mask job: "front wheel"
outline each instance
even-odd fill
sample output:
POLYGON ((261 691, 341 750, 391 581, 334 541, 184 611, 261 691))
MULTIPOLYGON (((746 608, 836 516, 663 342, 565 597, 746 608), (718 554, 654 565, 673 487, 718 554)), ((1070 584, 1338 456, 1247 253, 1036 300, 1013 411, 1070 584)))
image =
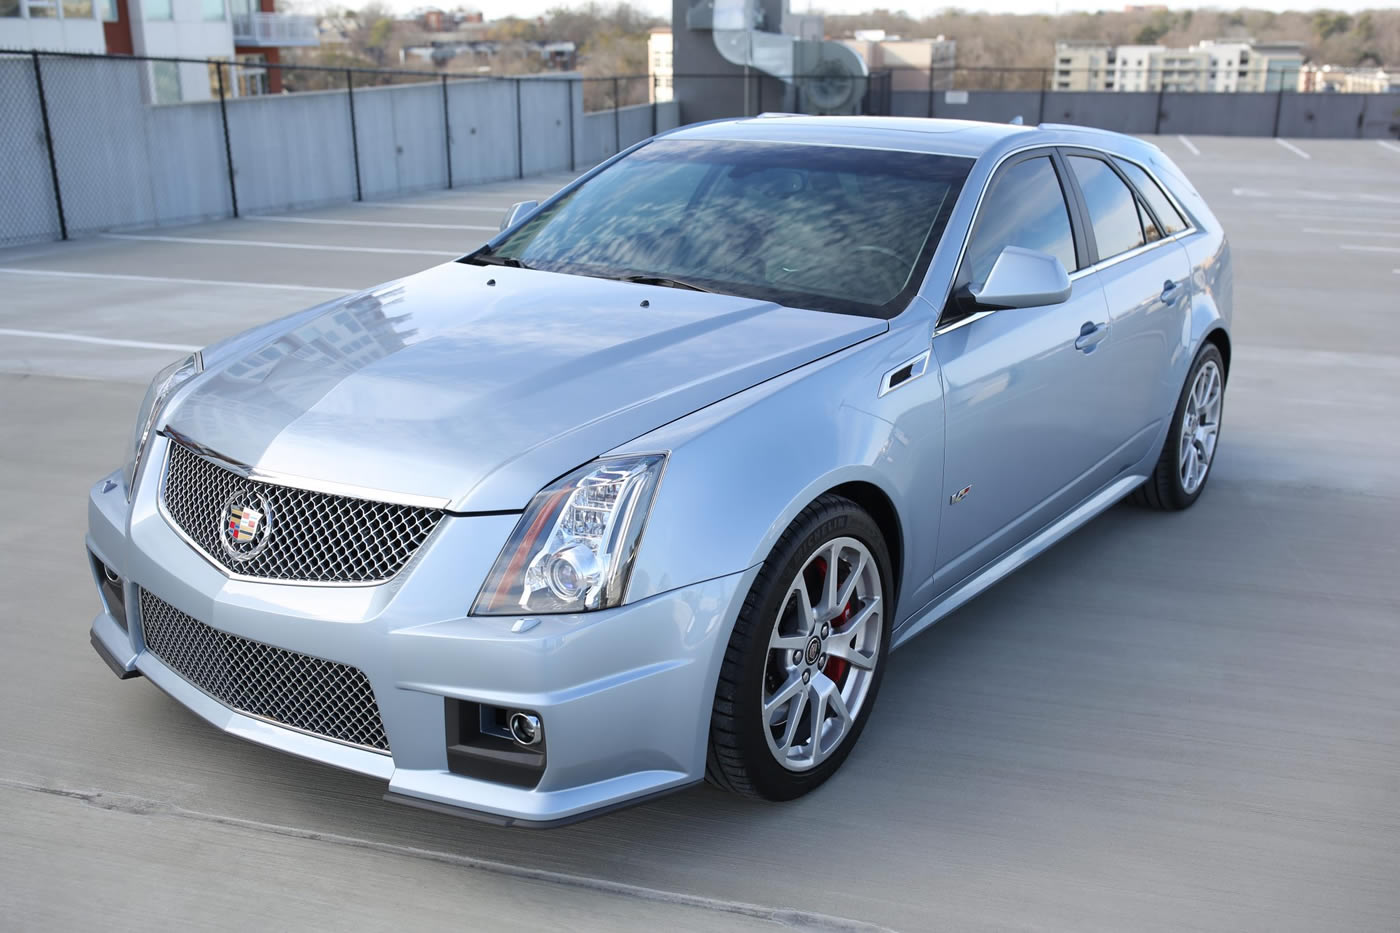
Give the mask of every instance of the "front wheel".
POLYGON ((1225 385, 1223 360, 1217 346, 1207 343, 1198 355, 1189 373, 1177 405, 1160 458, 1153 472, 1133 496, 1139 504, 1162 510, 1182 510, 1193 504, 1202 492, 1209 475, 1218 443, 1223 411, 1223 398, 1225 385))
POLYGON ((789 526, 762 567, 738 616, 722 665, 712 715, 707 772, 710 782, 743 795, 779 800, 796 798, 820 785, 840 766, 866 724, 878 690, 889 640, 891 562, 883 536, 872 518, 852 501, 828 493, 807 507, 789 526))

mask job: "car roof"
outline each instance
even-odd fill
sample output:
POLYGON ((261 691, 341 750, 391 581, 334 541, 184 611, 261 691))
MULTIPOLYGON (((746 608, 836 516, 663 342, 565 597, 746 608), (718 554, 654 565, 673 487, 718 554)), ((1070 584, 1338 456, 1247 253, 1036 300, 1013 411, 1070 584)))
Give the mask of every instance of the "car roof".
POLYGON ((933 118, 869 116, 815 116, 774 113, 745 118, 720 120, 683 127, 662 135, 672 139, 765 141, 921 152, 975 158, 994 152, 1034 145, 1082 145, 1129 153, 1151 146, 1130 136, 1094 128, 1053 124, 1035 126, 933 118))

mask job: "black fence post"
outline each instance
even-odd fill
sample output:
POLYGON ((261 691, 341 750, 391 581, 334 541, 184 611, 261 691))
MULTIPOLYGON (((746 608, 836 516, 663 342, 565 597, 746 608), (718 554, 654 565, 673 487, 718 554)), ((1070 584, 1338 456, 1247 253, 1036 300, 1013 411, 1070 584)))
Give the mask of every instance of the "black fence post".
POLYGON ((1037 121, 1037 125, 1045 122, 1045 110, 1047 91, 1047 87, 1049 83, 1049 71, 1042 72, 1040 84, 1037 121))
POLYGON ((353 92, 353 72, 348 68, 346 72, 351 134, 352 138, 352 152, 354 163, 356 190, 356 201, 363 201, 356 121, 356 116, 353 92))
POLYGON ((233 218, 240 217, 237 198, 234 163, 232 156, 226 100, 225 85, 222 62, 216 62, 215 66, 226 159, 233 218))
POLYGON ((1284 91, 1281 85, 1277 96, 1275 117, 1273 129, 1273 137, 1278 138, 1281 122, 1281 111, 1284 91))
POLYGON ((524 178, 523 153, 523 115, 521 97, 521 78, 514 78, 515 89, 516 142, 517 156, 517 178, 524 178))
POLYGON ((1159 135, 1161 130, 1162 112, 1165 89, 1165 82, 1159 89, 1157 97, 1156 108, 1156 113, 1154 127, 1154 135, 1159 135))
POLYGON ((453 186, 452 165, 452 143, 450 122, 447 74, 442 74, 441 79, 446 163, 447 189, 451 190, 453 186))
POLYGON ((568 89, 568 103, 569 159, 570 172, 576 170, 576 151, 574 104, 574 78, 566 79, 566 85, 568 89))
POLYGON ((936 70, 934 66, 930 65, 928 83, 927 117, 931 119, 934 115, 935 74, 936 76, 936 70))
POLYGON ((615 142, 615 152, 621 152, 620 119, 620 111, 621 107, 620 96, 620 79, 614 75, 613 80, 613 90, 615 142))
POLYGON ((658 131, 657 98, 658 76, 653 73, 652 78, 651 101, 651 135, 655 136, 658 131))
POLYGON ((52 134, 41 71, 39 52, 31 52, 37 91, 41 112, 53 188, 62 239, 67 241, 68 237, 65 212, 62 199, 52 134))

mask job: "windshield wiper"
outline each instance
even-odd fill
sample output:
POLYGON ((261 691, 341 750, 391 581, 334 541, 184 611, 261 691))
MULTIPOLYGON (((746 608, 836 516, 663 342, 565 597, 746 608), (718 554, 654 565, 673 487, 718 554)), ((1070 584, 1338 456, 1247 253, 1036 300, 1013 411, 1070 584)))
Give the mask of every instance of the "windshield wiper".
POLYGON ((468 257, 464 261, 470 264, 493 266, 501 266, 525 269, 531 268, 520 260, 510 257, 494 255, 490 250, 483 250, 468 257))
POLYGON ((697 291, 701 292, 714 293, 714 290, 683 280, 664 276, 637 274, 616 276, 618 280, 639 284, 663 286, 697 291))

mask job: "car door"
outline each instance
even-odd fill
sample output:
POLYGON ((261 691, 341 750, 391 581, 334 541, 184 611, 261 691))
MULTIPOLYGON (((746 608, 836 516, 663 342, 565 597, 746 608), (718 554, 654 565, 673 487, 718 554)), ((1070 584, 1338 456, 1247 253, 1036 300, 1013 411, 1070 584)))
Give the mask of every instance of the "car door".
POLYGON ((1165 419, 1169 419, 1179 386, 1169 386, 1173 348, 1180 344, 1185 315, 1189 315, 1190 259, 1183 246, 1171 236, 1186 227, 1179 215, 1165 216, 1170 204, 1163 194, 1155 209, 1137 185, 1153 183, 1142 169, 1097 152, 1070 149, 1062 151, 1086 215, 1084 225, 1109 310, 1112 337, 1099 351, 1105 391, 1103 416, 1120 442, 1113 455, 1120 471, 1127 471, 1148 455, 1165 419), (1133 174, 1142 176, 1130 184, 1133 174))
POLYGON ((1106 302, 1077 220, 1061 157, 1054 150, 1034 150, 1004 161, 984 192, 949 300, 934 336, 933 347, 945 384, 945 488, 938 493, 942 517, 933 592, 941 593, 1073 507, 1102 484, 1102 461, 1114 446, 1113 436, 1103 428, 1104 380, 1100 346, 1111 337, 1106 302), (967 286, 983 281, 1002 249, 1011 244, 1058 256, 1071 275, 1072 294, 1063 304, 999 311, 975 311, 960 298, 967 286))

